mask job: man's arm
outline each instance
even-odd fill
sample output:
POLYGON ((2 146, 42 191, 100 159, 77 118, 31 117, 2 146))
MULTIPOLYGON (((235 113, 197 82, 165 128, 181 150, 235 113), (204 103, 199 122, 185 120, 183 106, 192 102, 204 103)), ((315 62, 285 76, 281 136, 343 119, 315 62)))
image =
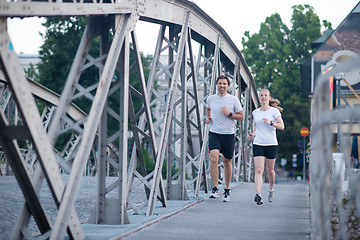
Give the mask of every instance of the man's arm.
POLYGON ((243 121, 244 117, 243 110, 235 113, 231 113, 224 105, 221 109, 221 112, 228 117, 229 117, 235 120, 242 121, 243 121))
POLYGON ((212 118, 211 117, 211 109, 210 108, 206 108, 206 113, 207 117, 205 121, 206 124, 209 124, 210 123, 212 118))
POLYGON ((243 121, 244 119, 244 115, 243 111, 238 111, 240 112, 233 113, 231 118, 235 119, 233 120, 243 121))

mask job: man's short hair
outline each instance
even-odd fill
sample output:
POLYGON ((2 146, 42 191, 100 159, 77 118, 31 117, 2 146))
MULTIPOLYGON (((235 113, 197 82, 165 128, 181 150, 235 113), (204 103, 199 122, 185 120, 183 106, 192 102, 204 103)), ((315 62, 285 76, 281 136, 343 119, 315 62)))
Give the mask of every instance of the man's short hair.
POLYGON ((220 79, 226 79, 227 80, 229 87, 230 85, 230 79, 225 75, 221 75, 217 77, 219 78, 216 79, 216 85, 218 81, 220 79))

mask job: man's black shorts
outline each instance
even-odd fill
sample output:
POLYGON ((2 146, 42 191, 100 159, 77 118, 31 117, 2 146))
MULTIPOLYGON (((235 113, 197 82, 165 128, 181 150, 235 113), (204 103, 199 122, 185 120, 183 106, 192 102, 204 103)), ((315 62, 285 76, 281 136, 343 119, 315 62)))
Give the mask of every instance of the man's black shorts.
POLYGON ((278 150, 278 146, 276 145, 266 146, 262 146, 253 144, 253 155, 254 157, 259 156, 263 156, 267 158, 268 159, 275 159, 277 156, 278 150))
POLYGON ((220 150, 224 157, 228 159, 232 159, 234 151, 235 141, 235 135, 233 134, 216 134, 218 133, 209 132, 209 149, 210 151, 215 149, 220 150))

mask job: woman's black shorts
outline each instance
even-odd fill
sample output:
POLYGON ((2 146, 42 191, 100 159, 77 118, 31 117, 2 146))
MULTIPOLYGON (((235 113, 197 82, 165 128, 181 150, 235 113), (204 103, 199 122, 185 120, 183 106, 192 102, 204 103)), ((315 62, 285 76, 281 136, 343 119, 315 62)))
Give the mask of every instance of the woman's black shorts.
POLYGON ((253 148, 253 155, 254 157, 259 156, 263 156, 269 159, 274 159, 277 157, 278 149, 278 145, 265 146, 255 145, 254 143, 253 148))
POLYGON ((235 141, 235 135, 233 134, 219 134, 211 132, 209 132, 209 149, 210 151, 216 149, 220 151, 223 155, 224 157, 228 159, 232 159, 234 151, 235 141))

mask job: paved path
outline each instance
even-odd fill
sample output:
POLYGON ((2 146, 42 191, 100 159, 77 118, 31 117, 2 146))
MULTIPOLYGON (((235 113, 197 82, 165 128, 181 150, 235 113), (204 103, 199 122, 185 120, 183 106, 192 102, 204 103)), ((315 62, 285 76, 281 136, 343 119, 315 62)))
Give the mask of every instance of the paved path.
MULTIPOLYGON (((208 199, 207 194, 202 193, 197 200, 193 198, 188 201, 168 201, 168 208, 162 208, 160 202, 155 210, 155 215, 147 217, 143 214, 129 216, 131 224, 121 225, 98 225, 86 223, 96 203, 96 195, 93 189, 96 184, 96 177, 84 177, 78 193, 75 208, 82 223, 87 240, 124 239, 185 239, 245 239, 288 240, 307 239, 310 230, 309 209, 309 186, 297 181, 279 181, 275 186, 275 199, 273 203, 267 202, 266 183, 263 188, 264 204, 258 207, 253 200, 254 196, 254 183, 232 183, 231 202, 225 203, 218 199, 208 199)), ((14 177, 0 177, 0 239, 10 239, 13 226, 16 222, 19 210, 24 200, 20 190, 14 177)), ((56 215, 56 207, 47 188, 45 186, 40 193, 41 200, 48 211, 49 218, 54 222, 56 215)))
POLYGON ((122 239, 145 239, 149 240, 156 239, 242 239, 250 240, 252 239, 281 240, 303 240, 309 238, 310 226, 310 221, 308 187, 301 184, 285 184, 280 183, 275 185, 276 188, 275 199, 273 203, 269 203, 267 200, 266 184, 263 189, 264 204, 260 206, 256 205, 254 201, 254 184, 248 183, 244 183, 239 185, 231 191, 231 202, 225 203, 218 199, 207 199, 173 216, 158 222, 126 237, 122 239))

